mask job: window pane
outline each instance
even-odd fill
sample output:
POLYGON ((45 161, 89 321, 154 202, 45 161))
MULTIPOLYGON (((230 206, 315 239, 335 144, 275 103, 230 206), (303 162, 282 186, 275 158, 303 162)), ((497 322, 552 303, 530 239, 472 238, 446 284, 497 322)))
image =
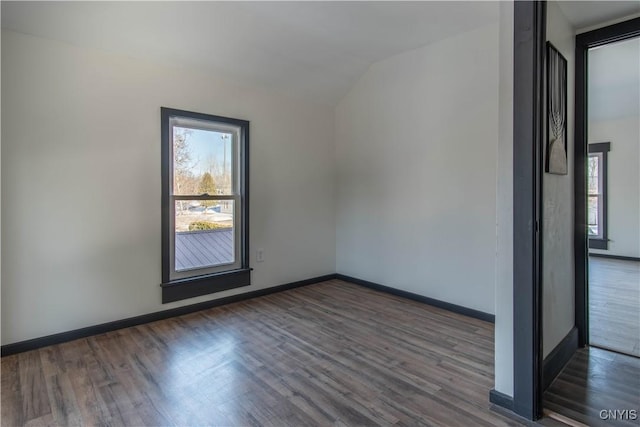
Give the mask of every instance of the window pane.
POLYGON ((598 220, 599 216, 598 211, 599 200, 598 196, 589 196, 588 201, 588 226, 589 234, 595 236, 599 235, 599 227, 598 220))
POLYGON ((234 133, 176 126, 173 126, 173 166, 174 186, 173 190, 175 195, 199 195, 205 193, 212 195, 232 195, 233 141, 234 133))
POLYGON ((588 194, 599 194, 598 188, 599 179, 598 181, 599 172, 599 161, 600 157, 596 155, 590 155, 588 161, 588 194))
POLYGON ((182 271, 192 269, 211 267, 233 263, 235 259, 234 252, 234 202, 230 200, 184 200, 175 202, 175 271, 182 271))

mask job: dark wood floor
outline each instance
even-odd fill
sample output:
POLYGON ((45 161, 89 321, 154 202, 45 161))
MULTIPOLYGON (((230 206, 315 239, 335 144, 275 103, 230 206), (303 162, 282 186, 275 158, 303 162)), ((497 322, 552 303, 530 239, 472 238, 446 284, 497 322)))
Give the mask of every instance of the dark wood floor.
POLYGON ((493 385, 493 324, 335 280, 277 294, 2 358, 1 417, 2 426, 28 425, 272 425, 276 426, 329 425, 388 425, 487 426, 518 425, 515 421, 489 409, 488 394, 493 385))
POLYGON ((613 350, 619 352, 640 357, 640 262, 590 257, 589 262, 589 340, 591 345, 613 350))
POLYGON ((544 394, 545 408, 589 426, 640 426, 640 359, 592 347, 579 350, 544 394), (626 410, 635 410, 637 415, 635 419, 630 418, 615 420, 601 420, 600 411, 605 410, 626 410))

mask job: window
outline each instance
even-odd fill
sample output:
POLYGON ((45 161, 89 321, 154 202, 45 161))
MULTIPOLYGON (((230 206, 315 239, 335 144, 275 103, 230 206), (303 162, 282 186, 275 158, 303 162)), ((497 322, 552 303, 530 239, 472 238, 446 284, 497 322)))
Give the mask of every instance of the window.
POLYGON ((605 143, 589 144, 588 166, 587 170, 588 176, 588 225, 589 247, 596 249, 608 249, 607 228, 607 154, 610 149, 610 143, 605 143))
POLYGON ((248 264, 248 164, 249 122, 240 120, 166 108, 161 108, 162 168, 162 301, 165 303, 243 286, 250 285, 250 271, 248 264))

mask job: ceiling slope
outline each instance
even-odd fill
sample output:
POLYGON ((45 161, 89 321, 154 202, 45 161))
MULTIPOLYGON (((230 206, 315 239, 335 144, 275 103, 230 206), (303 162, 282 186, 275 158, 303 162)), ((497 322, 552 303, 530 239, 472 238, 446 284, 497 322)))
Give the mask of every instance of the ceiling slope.
POLYGON ((91 48, 96 48, 142 59, 200 69, 252 85, 257 85, 334 106, 372 63, 396 54, 423 46, 497 21, 499 12, 496 2, 192 2, 18 2, 2 1, 2 28, 91 48))

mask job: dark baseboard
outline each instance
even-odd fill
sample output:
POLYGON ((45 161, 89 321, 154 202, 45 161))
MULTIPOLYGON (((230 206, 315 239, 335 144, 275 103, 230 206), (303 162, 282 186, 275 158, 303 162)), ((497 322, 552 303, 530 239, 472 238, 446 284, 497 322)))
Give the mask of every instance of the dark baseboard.
POLYGON ((543 361, 543 379, 542 384, 543 390, 546 390, 560 372, 569 361, 578 348, 578 329, 574 326, 569 333, 565 337, 551 352, 543 361))
POLYGON ((489 395, 489 399, 492 404, 499 406, 510 411, 514 410, 513 409, 513 397, 509 396, 494 389, 491 389, 489 395))
POLYGON ((596 257, 612 259, 628 261, 640 261, 640 258, 636 257, 631 257, 616 255, 605 254, 593 253, 589 253, 588 256, 591 257, 596 257))
POLYGON ((409 292, 400 290, 390 287, 360 279, 340 274, 336 274, 336 278, 342 280, 376 290, 424 303, 432 306, 440 308, 459 314, 471 317, 485 321, 495 323, 495 316, 491 314, 450 303, 409 292))
POLYGON ((494 323, 496 319, 494 315, 438 300, 347 276, 338 274, 331 274, 313 278, 240 294, 218 299, 175 308, 92 326, 0 346, 0 353, 2 357, 87 337, 147 323, 187 314, 215 307, 284 291, 337 278, 346 281, 373 289, 420 302, 460 314, 494 323))
POLYGON ((187 314, 223 305, 246 300, 271 294, 296 288, 336 278, 336 274, 322 276, 249 292, 213 300, 133 317, 65 332, 5 345, 1 346, 0 351, 2 357, 74 340, 156 321, 187 314))

